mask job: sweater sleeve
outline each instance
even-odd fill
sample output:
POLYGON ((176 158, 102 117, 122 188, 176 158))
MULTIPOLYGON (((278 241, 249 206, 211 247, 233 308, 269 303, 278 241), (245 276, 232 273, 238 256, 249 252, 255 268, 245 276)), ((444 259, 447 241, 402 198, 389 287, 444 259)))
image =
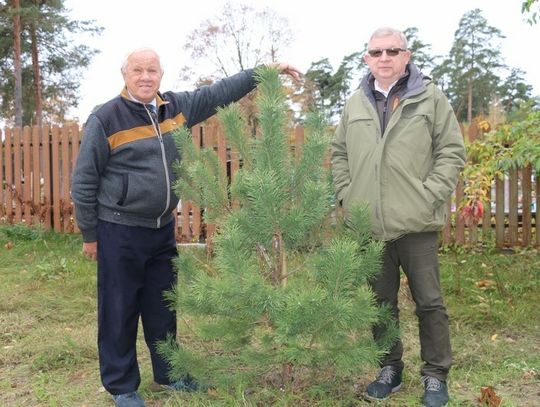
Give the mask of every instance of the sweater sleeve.
POLYGON ((92 242, 97 240, 97 234, 96 230, 98 217, 97 210, 97 198, 100 182, 100 178, 107 164, 109 156, 109 148, 102 125, 98 118, 94 115, 90 115, 85 126, 84 133, 82 138, 80 151, 75 166, 72 179, 71 194, 74 203, 76 220, 78 226, 81 231, 84 242, 92 242))
POLYGON ((251 91, 256 87, 256 83, 253 69, 249 69, 218 81, 211 85, 203 86, 191 92, 182 92, 175 94, 181 99, 182 111, 186 119, 186 126, 189 128, 205 120, 216 113, 216 109, 227 105, 240 99, 251 91))

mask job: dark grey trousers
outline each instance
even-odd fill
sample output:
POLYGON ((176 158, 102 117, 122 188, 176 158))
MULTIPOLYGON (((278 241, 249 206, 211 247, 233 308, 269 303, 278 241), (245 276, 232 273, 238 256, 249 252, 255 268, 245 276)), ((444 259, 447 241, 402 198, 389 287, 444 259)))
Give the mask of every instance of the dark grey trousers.
MULTIPOLYGON (((400 284, 400 267, 407 277, 412 297, 416 305, 416 314, 418 318, 421 353, 421 358, 424 363, 420 374, 436 377, 440 380, 446 380, 452 362, 452 358, 449 331, 448 316, 444 305, 440 287, 438 253, 438 232, 426 232, 405 235, 394 241, 387 242, 383 258, 383 266, 381 272, 371 283, 379 304, 386 304, 391 307, 394 318, 399 326, 398 292, 400 284)), ((404 366, 402 359, 403 353, 403 346, 400 338, 381 361, 381 366, 392 366, 398 371, 402 371, 404 366)), ((373 326, 373 333, 376 340, 384 334, 386 327, 381 325, 373 326)))

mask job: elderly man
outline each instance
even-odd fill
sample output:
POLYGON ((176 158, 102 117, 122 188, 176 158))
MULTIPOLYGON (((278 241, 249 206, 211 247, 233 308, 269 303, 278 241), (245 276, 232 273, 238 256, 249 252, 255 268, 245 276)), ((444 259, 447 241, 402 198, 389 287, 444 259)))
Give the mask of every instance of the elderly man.
MULTIPOLYGON (((168 364, 157 352, 156 343, 176 334, 176 315, 165 302, 162 294, 176 283, 171 259, 176 256, 175 225, 172 213, 179 202, 172 189, 175 179, 172 164, 180 158, 171 135, 173 131, 181 126, 191 127, 213 115, 217 108, 238 100, 255 88, 254 71, 250 69, 191 92, 159 92, 163 71, 158 54, 152 49, 145 48, 136 50, 129 54, 121 68, 125 86, 120 95, 107 102, 90 115, 86 123, 79 156, 73 175, 72 192, 77 222, 83 237, 83 254, 97 261, 98 277, 98 345, 101 378, 104 386, 119 407, 140 407, 146 405, 137 392, 140 382, 140 376, 136 353, 136 342, 139 317, 141 318, 146 343, 149 349, 155 382, 173 390, 192 391, 199 389, 199 385, 190 375, 172 384, 168 377, 168 364)), ((275 64, 276 68, 294 78, 299 78, 299 71, 287 64, 275 64)))

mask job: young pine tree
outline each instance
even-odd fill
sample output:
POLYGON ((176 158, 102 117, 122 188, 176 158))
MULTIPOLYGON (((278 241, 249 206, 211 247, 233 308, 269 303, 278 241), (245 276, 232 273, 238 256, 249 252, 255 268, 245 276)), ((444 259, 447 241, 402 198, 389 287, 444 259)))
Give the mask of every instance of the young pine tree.
POLYGON ((240 388, 263 378, 279 378, 276 384, 288 386, 300 375, 316 380, 357 375, 365 365, 374 365, 391 340, 376 344, 372 338, 370 326, 387 318, 387 312, 377 307, 366 281, 379 271, 382 245, 370 239, 367 207, 359 206, 353 210, 350 228, 338 228, 329 221, 332 210, 333 195, 329 170, 322 165, 330 143, 326 126, 320 115, 313 114, 308 120, 306 138, 301 150, 292 152, 285 129, 286 102, 277 70, 263 67, 257 71, 259 86, 256 100, 260 133, 255 139, 244 132, 246 125, 236 104, 217 112, 230 145, 240 156, 242 165, 229 186, 225 171, 213 150, 195 150, 188 130, 181 130, 176 135, 176 142, 182 153, 182 161, 177 169, 179 176, 176 193, 205 209, 205 221, 217 224, 217 233, 213 238, 214 252, 210 259, 192 250, 182 251, 176 262, 178 277, 177 288, 166 294, 182 321, 180 325, 182 342, 179 347, 172 341, 161 344, 161 352, 171 361, 171 378, 176 379, 190 373, 215 385, 240 388))

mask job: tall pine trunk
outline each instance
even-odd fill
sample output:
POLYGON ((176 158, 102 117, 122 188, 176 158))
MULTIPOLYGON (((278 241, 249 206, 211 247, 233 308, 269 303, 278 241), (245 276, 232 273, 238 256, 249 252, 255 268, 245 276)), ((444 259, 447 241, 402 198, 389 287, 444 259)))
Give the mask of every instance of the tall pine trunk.
POLYGON ((39 59, 38 43, 36 29, 36 25, 33 21, 30 26, 31 43, 34 84, 35 116, 36 122, 41 132, 42 124, 43 109, 42 102, 42 84, 39 59))
POLYGON ((23 113, 22 104, 22 74, 21 51, 21 30, 20 7, 20 0, 12 0, 13 10, 13 29, 14 51, 14 123, 16 127, 22 127, 22 117, 23 113))

